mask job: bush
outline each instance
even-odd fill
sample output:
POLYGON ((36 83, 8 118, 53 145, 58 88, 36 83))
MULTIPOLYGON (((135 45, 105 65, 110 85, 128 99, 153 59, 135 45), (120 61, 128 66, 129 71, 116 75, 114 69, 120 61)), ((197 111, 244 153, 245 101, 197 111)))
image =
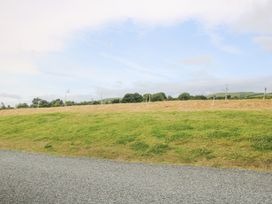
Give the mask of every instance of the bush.
POLYGON ((71 106, 75 105, 75 102, 73 101, 66 101, 65 104, 67 106, 71 106))
POLYGON ((158 93, 152 94, 151 97, 151 101, 154 101, 152 102, 157 101, 163 101, 167 99, 167 98, 165 94, 166 93, 160 92, 158 93))
POLYGON ((1 101, 0 109, 6 109, 6 107, 4 103, 2 102, 1 101))
POLYGON ((180 100, 187 100, 191 99, 191 95, 189 93, 185 92, 181 94, 178 96, 179 101, 180 100))
POLYGON ((50 106, 53 107, 57 107, 64 106, 64 104, 62 100, 60 99, 56 99, 52 101, 51 100, 50 106))
POLYGON ((125 94, 125 95, 122 100, 122 103, 133 103, 142 102, 143 100, 143 96, 138 93, 129 93, 125 94))
POLYGON ((116 104, 116 103, 120 103, 120 99, 118 98, 116 98, 112 100, 111 103, 116 104))
POLYGON ((101 102, 99 101, 94 101, 90 104, 95 105, 101 104, 101 102))
POLYGON ((192 99, 199 100, 207 100, 207 97, 203 95, 195 95, 197 96, 193 96, 192 99))
POLYGON ((35 98, 32 100, 32 104, 31 107, 36 107, 34 108, 39 107, 50 107, 50 103, 47 101, 39 98, 35 98))
POLYGON ((18 108, 29 108, 29 105, 26 103, 20 103, 15 107, 18 108))
POLYGON ((169 95, 167 98, 168 101, 172 101, 176 99, 174 98, 173 97, 169 95))
POLYGON ((151 94, 149 93, 147 93, 143 95, 143 100, 144 102, 148 102, 151 101, 151 94))

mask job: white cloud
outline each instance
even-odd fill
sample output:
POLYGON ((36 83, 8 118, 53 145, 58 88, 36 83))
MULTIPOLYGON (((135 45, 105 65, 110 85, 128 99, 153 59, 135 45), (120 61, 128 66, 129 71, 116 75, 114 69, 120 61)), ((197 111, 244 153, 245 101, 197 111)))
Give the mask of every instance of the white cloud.
MULTIPOLYGON (((50 52, 58 51, 64 48, 66 42, 77 32, 86 29, 96 29, 109 23, 119 21, 123 21, 130 19, 135 22, 147 25, 167 25, 185 21, 190 19, 194 19, 200 22, 206 27, 212 27, 220 25, 225 25, 234 30, 242 32, 251 32, 263 35, 268 35, 272 33, 272 0, 266 0, 184 0, 48 0, 44 1, 30 0, 1 0, 0 5, 0 54, 7 54, 13 57, 12 61, 15 65, 0 61, 1 73, 5 70, 12 70, 16 72, 28 72, 34 69, 33 61, 27 62, 27 60, 19 58, 16 56, 32 55, 33 53, 44 54, 50 52)), ((213 40, 214 44, 223 50, 230 52, 237 52, 237 48, 224 44, 222 39, 213 36, 213 40)))
POLYGON ((255 43, 259 44, 262 48, 268 51, 272 52, 272 36, 259 36, 257 37, 256 37, 253 39, 255 43))
POLYGON ((131 60, 127 59, 123 57, 118 56, 114 56, 106 53, 101 53, 100 55, 105 58, 116 62, 124 66, 125 69, 123 70, 130 71, 134 71, 134 74, 139 74, 142 76, 146 76, 154 78, 162 78, 160 79, 168 78, 168 76, 164 74, 162 74, 155 72, 151 71, 151 69, 137 63, 131 60))
POLYGON ((160 82, 140 81, 134 82, 131 86, 127 86, 122 88, 106 87, 97 87, 96 90, 96 98, 115 97, 122 97, 126 93, 131 93, 138 92, 142 94, 147 93, 154 93, 162 91, 169 95, 176 96, 183 92, 189 92, 193 94, 208 94, 225 91, 224 90, 227 83, 229 86, 230 92, 250 91, 254 91, 259 92, 263 91, 264 87, 270 87, 267 91, 271 92, 272 83, 271 80, 271 76, 258 76, 254 77, 232 78, 222 78, 211 76, 207 76, 203 77, 198 77, 197 82, 193 79, 181 82, 160 82))
POLYGON ((238 54, 242 51, 239 48, 233 45, 227 44, 225 43, 223 38, 218 34, 217 35, 216 31, 213 31, 209 29, 208 28, 207 33, 209 36, 214 46, 223 51, 226 52, 233 54, 238 54))
POLYGON ((196 56, 189 58, 183 60, 182 63, 188 65, 204 65, 211 64, 213 60, 212 56, 208 55, 198 55, 200 56, 196 56))
POLYGON ((17 57, 15 59, 11 57, 1 57, 0 55, 0 72, 1 76, 2 76, 6 74, 29 74, 31 75, 36 74, 39 72, 37 67, 32 63, 32 61, 25 58, 17 57))
POLYGON ((15 99, 21 99, 21 96, 14 94, 0 93, 0 100, 2 98, 15 99))

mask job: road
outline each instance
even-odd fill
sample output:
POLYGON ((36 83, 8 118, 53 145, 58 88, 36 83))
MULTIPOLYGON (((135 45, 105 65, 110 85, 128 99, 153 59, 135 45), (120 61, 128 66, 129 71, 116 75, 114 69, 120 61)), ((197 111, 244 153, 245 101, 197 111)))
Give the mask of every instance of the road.
POLYGON ((22 153, 10 151, 0 151, 0 203, 30 203, 100 203, 247 203, 272 203, 272 173, 258 173, 253 171, 237 170, 231 170, 211 168, 165 165, 157 165, 139 164, 82 158, 74 158, 56 157, 39 154, 22 153))

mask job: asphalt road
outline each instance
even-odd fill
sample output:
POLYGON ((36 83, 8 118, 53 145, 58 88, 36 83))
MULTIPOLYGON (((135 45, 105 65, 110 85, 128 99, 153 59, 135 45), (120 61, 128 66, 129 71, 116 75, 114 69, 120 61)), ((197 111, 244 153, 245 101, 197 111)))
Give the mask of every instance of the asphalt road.
POLYGON ((44 155, 4 151, 0 151, 0 203, 47 203, 131 203, 242 203, 272 203, 272 173, 259 173, 251 171, 237 170, 227 170, 211 168, 189 167, 161 165, 133 164, 84 158, 75 158, 53 157, 44 155))

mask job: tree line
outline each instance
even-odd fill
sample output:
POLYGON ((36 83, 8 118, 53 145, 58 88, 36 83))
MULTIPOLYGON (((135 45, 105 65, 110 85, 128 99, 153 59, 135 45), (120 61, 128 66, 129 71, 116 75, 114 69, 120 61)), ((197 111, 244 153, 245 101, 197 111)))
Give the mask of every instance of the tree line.
POLYGON ((36 108, 57 107, 69 106, 78 105, 89 105, 106 104, 127 103, 153 102, 160 101, 186 100, 205 100, 209 99, 206 96, 202 95, 198 95, 194 96, 189 94, 190 93, 183 93, 181 94, 177 97, 168 96, 163 92, 157 92, 159 93, 150 94, 152 93, 147 93, 142 95, 138 93, 128 93, 123 96, 125 97, 119 98, 115 98, 99 100, 87 101, 78 102, 72 101, 64 101, 60 99, 56 99, 51 101, 49 101, 39 98, 35 98, 33 99, 31 104, 30 105, 26 103, 20 103, 16 105, 16 108, 36 108))
MULTIPOLYGON (((88 105, 105 104, 128 103, 154 102, 159 101, 163 101, 186 100, 206 100, 213 99, 222 100, 226 98, 223 96, 218 96, 192 95, 190 93, 186 92, 182 93, 177 97, 168 96, 163 92, 159 92, 157 93, 147 93, 142 95, 138 93, 129 93, 125 94, 122 98, 112 98, 99 100, 85 101, 80 102, 70 101, 64 101, 60 99, 56 99, 51 101, 49 101, 39 98, 35 98, 33 99, 31 104, 24 103, 20 103, 16 105, 16 108, 35 108, 58 107, 66 106, 83 105, 88 105)), ((6 104, 2 103, 0 105, 0 109, 9 109, 14 108, 10 106, 6 106, 4 105, 6 104)), ((236 96, 233 96, 229 95, 228 94, 227 99, 240 99, 236 96)))

